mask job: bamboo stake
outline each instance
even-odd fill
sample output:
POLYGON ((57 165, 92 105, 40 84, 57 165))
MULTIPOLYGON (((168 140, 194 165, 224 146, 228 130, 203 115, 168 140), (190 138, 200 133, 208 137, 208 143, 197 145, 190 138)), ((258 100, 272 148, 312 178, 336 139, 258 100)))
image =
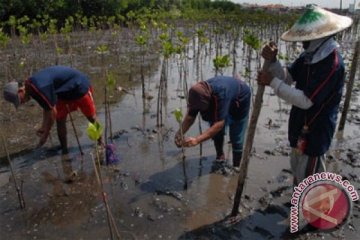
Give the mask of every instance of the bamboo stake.
POLYGON ((98 166, 96 165, 95 160, 91 154, 91 157, 93 162, 95 174, 99 185, 101 189, 102 195, 102 199, 106 209, 107 217, 108 221, 107 221, 110 233, 111 239, 112 240, 114 239, 114 235, 112 227, 111 220, 109 212, 109 207, 107 201, 106 194, 103 189, 103 183, 101 173, 102 172, 98 171, 98 167, 100 167, 100 165, 98 157, 98 153, 97 144, 96 145, 97 160, 98 166))
POLYGON ((114 236, 116 234, 117 239, 120 239, 120 235, 116 225, 107 200, 107 195, 104 189, 103 180, 101 173, 101 171, 97 169, 99 168, 100 170, 100 165, 98 149, 97 144, 96 145, 96 151, 95 149, 97 156, 97 164, 96 166, 95 160, 92 154, 91 155, 92 160, 93 162, 95 174, 99 185, 101 189, 102 195, 102 199, 106 209, 107 217, 108 221, 108 225, 111 237, 112 240, 114 239, 114 236), (114 233, 115 230, 115 234, 114 233))
POLYGON ((107 90, 106 85, 104 89, 105 99, 105 107, 104 105, 105 111, 105 135, 104 133, 105 137, 105 145, 107 145, 108 141, 107 143, 108 135, 107 136, 108 132, 108 112, 107 97, 107 90))
POLYGON ((349 80, 346 87, 346 94, 344 102, 343 109, 339 123, 338 130, 339 133, 342 133, 344 129, 346 121, 348 110, 349 110, 351 97, 354 84, 355 76, 357 69, 359 55, 360 47, 360 40, 357 40, 353 57, 352 62, 350 73, 349 80))
POLYGON ((108 100, 108 96, 106 101, 107 109, 107 120, 109 124, 109 129, 110 137, 111 143, 113 139, 112 122, 111 117, 110 104, 108 100))
MULTIPOLYGON (((265 88, 266 87, 262 85, 258 85, 257 91, 256 93, 254 105, 251 116, 244 148, 241 163, 240 171, 238 179, 238 183, 236 193, 235 195, 233 208, 231 213, 231 217, 234 217, 238 215, 241 198, 245 183, 251 151, 257 123, 261 110, 263 100, 263 96, 265 88)), ((267 70, 270 64, 268 61, 265 61, 263 65, 262 70, 267 70)))
POLYGON ((20 206, 21 209, 24 209, 25 207, 25 201, 22 192, 22 184, 20 189, 19 186, 17 183, 15 174, 13 168, 9 153, 5 140, 3 135, 1 135, 4 149, 5 149, 7 156, 7 157, 9 164, 10 171, 14 180, 15 189, 16 189, 20 206))
POLYGON ((66 105, 70 119, 72 127, 74 131, 74 132, 77 142, 80 152, 82 156, 84 155, 80 142, 78 136, 75 125, 74 124, 72 116, 70 112, 70 110, 68 105, 66 105))

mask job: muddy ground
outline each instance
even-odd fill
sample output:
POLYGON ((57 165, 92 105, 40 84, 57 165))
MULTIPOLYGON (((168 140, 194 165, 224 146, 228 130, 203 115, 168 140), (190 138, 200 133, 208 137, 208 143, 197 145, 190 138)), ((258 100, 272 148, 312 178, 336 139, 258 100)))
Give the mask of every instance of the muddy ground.
MULTIPOLYGON (((146 59, 146 90, 149 109, 144 114, 141 93, 139 62, 134 62, 134 53, 140 49, 123 42, 118 44, 118 52, 103 57, 95 54, 89 40, 82 49, 87 49, 88 54, 72 52, 72 57, 62 56, 59 63, 73 66, 87 73, 95 88, 94 98, 96 102, 99 119, 104 123, 104 68, 116 73, 117 89, 111 93, 111 110, 113 139, 120 161, 116 166, 101 166, 104 187, 111 211, 122 239, 358 239, 360 207, 359 202, 355 202, 351 219, 339 230, 329 233, 318 233, 294 235, 288 233, 289 204, 292 192, 292 179, 289 168, 287 133, 287 124, 290 106, 273 95, 270 89, 266 90, 263 107, 257 129, 244 192, 240 208, 242 220, 234 225, 225 226, 223 221, 230 213, 237 184, 237 173, 230 170, 223 175, 212 171, 215 154, 211 141, 204 143, 201 157, 199 147, 186 149, 185 176, 181 159, 181 150, 174 145, 173 140, 178 125, 171 111, 180 106, 185 113, 186 104, 178 85, 179 74, 175 60, 169 64, 168 86, 164 103, 164 125, 161 129, 156 126, 156 106, 161 58, 155 52, 146 59), (128 91, 119 91, 120 87, 128 91)), ((22 186, 26 209, 20 209, 14 184, 3 146, 1 150, 0 181, 0 230, 2 239, 110 239, 105 208, 96 178, 92 161, 95 155, 95 145, 86 135, 87 122, 79 112, 72 115, 84 154, 81 156, 70 121, 68 125, 69 154, 63 156, 57 150, 58 142, 54 127, 50 138, 44 147, 35 150, 37 139, 34 133, 40 122, 41 110, 33 101, 16 111, 1 99, 1 132, 5 137, 10 152, 17 182, 22 186)), ((358 78, 345 131, 342 136, 335 138, 328 156, 329 169, 349 179, 359 191, 360 185, 360 133, 359 129, 360 115, 359 85, 358 78)), ((6 69, 0 75, 1 84, 7 81, 12 64, 22 58, 9 51, 3 50, 2 62, 8 61, 6 69)), ((202 72, 205 79, 214 75, 211 56, 204 59, 202 72)), ((190 59, 188 85, 197 81, 195 65, 190 59)), ((52 60, 32 64, 34 69, 54 63, 53 55, 45 52, 36 54, 47 56, 52 60)), ((240 55, 237 60, 240 75, 244 72, 242 59, 240 55)), ((194 124, 188 135, 198 134, 198 124, 194 124)), ((231 164, 231 148, 225 145, 228 160, 231 164)), ((30 58, 32 51, 14 53, 30 58)), ((11 73, 16 78, 22 77, 20 73, 11 73)), ((224 75, 231 75, 231 69, 227 69, 224 75)), ((207 123, 201 122, 202 128, 207 128, 207 123)), ((86 36, 77 36, 82 39, 90 39, 86 36)), ((32 65, 29 59, 27 66, 32 65)))

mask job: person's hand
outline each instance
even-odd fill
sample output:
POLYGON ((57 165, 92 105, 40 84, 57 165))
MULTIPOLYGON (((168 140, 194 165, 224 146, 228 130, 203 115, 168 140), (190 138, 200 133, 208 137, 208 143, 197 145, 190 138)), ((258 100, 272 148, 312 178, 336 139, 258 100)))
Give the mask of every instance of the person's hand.
POLYGON ((175 138, 174 140, 175 144, 177 147, 181 147, 183 144, 183 138, 181 136, 181 132, 179 131, 175 134, 175 138))
POLYGON ((45 133, 45 129, 42 127, 43 128, 39 128, 36 132, 36 134, 39 138, 40 137, 45 133))
POLYGON ((259 85, 262 85, 266 86, 270 85, 271 82, 273 78, 273 76, 270 72, 266 71, 260 71, 258 72, 257 81, 259 85))
POLYGON ((192 147, 198 145, 199 143, 198 139, 195 137, 188 137, 185 139, 184 146, 185 147, 192 147))
POLYGON ((44 145, 46 142, 49 134, 45 132, 41 135, 37 135, 40 137, 37 147, 38 148, 44 145))
POLYGON ((269 61, 274 62, 276 61, 276 57, 278 52, 278 49, 275 43, 273 42, 268 43, 270 44, 264 45, 266 46, 262 49, 262 53, 261 54, 264 59, 269 61))

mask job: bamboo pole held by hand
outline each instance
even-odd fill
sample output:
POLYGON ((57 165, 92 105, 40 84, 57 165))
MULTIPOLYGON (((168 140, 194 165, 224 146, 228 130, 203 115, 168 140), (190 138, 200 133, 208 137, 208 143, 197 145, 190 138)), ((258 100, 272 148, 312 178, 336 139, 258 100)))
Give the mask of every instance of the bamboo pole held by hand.
MULTIPOLYGON (((257 123, 261 110, 263 100, 263 96, 265 88, 266 87, 262 85, 258 85, 258 86, 255 98, 254 105, 252 112, 248 129, 241 162, 240 171, 238 179, 238 183, 234 200, 233 208, 230 216, 233 217, 237 216, 239 212, 239 207, 247 173, 250 156, 251 151, 255 134, 257 123)), ((265 61, 263 65, 262 70, 267 70, 271 62, 265 61)))

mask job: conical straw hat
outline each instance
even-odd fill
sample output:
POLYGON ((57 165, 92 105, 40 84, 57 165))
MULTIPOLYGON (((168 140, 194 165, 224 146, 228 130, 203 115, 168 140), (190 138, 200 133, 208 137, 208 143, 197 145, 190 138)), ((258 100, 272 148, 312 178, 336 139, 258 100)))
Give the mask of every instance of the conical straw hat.
POLYGON ((352 24, 353 20, 348 17, 339 15, 323 9, 315 5, 310 5, 306 7, 306 12, 301 16, 289 30, 282 34, 281 39, 285 41, 306 41, 318 39, 328 36, 332 35, 343 30, 347 28, 352 24))

